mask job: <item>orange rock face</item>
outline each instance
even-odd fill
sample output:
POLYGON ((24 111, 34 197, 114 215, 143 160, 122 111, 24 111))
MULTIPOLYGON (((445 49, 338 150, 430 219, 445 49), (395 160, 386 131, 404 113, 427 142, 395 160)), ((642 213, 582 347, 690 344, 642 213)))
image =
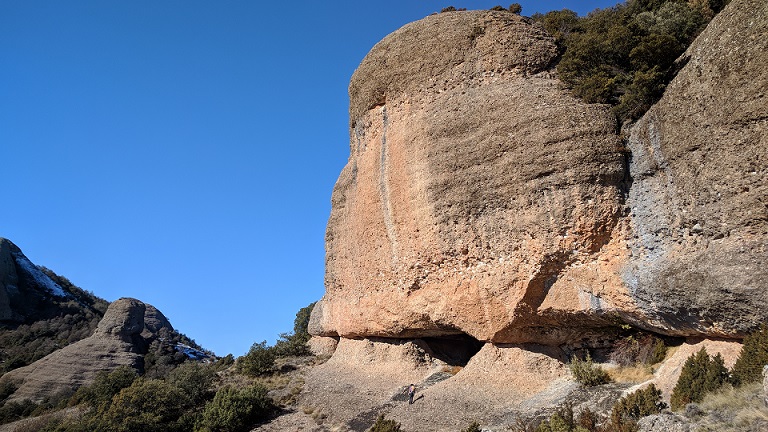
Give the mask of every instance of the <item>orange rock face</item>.
POLYGON ((766 8, 754 0, 740 0, 717 16, 684 56, 689 61, 669 87, 663 99, 622 138, 607 106, 586 104, 572 97, 557 79, 554 67, 557 53, 552 38, 523 17, 503 12, 465 12, 434 15, 401 28, 376 45, 361 63, 350 84, 350 157, 334 189, 326 239, 326 294, 313 313, 309 331, 320 336, 413 338, 465 334, 494 343, 533 343, 556 345, 599 334, 603 329, 623 323, 669 335, 738 337, 768 318, 768 209, 765 202, 768 153, 768 80, 762 69, 766 63, 766 8))
POLYGON ((623 209, 624 154, 613 117, 605 106, 585 104, 570 96, 548 70, 557 52, 552 38, 520 17, 509 13, 475 12, 432 16, 403 28, 380 42, 362 62, 350 84, 352 122, 350 159, 337 181, 327 233, 327 292, 314 317, 311 330, 320 335, 349 337, 362 336, 415 337, 465 333, 481 340, 503 343, 542 342, 542 336, 554 341, 569 337, 564 325, 575 317, 588 327, 607 325, 606 313, 637 313, 616 269, 628 258, 620 222, 623 209), (416 53, 412 47, 424 41, 431 45, 416 53))

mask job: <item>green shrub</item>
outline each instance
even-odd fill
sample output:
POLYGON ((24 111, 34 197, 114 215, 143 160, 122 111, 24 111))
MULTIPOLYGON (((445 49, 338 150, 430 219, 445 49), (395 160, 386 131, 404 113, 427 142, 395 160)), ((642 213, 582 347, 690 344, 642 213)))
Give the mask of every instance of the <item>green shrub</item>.
POLYGON ((0 404, 2 403, 17 390, 18 387, 16 383, 15 383, 10 380, 5 380, 0 386, 0 404))
POLYGON ((367 432, 401 432, 401 425, 394 420, 387 420, 382 413, 373 425, 367 432))
POLYGON ((762 370, 764 365, 768 364, 768 327, 764 323, 759 330, 751 334, 744 339, 741 351, 732 371, 732 378, 734 385, 738 386, 752 382, 760 381, 762 378, 762 370))
POLYGON ((39 406, 35 403, 26 399, 19 402, 14 401, 4 404, 0 409, 0 424, 9 423, 32 415, 39 406))
POLYGON ((159 379, 141 379, 136 380, 128 387, 121 390, 113 399, 108 409, 104 411, 99 420, 106 430, 118 432, 131 432, 135 431, 150 432, 157 432, 180 431, 184 430, 180 419, 191 406, 191 402, 179 388, 159 379))
POLYGON ((197 405, 210 398, 212 385, 218 377, 214 371, 213 366, 191 362, 186 362, 175 369, 170 373, 167 379, 168 383, 177 387, 189 398, 192 404, 197 405))
POLYGON ((594 364, 588 352, 584 361, 575 356, 571 359, 570 370, 577 382, 585 386, 594 386, 604 384, 610 382, 610 379, 606 371, 594 364))
POLYGON ((521 5, 518 3, 513 3, 509 6, 508 11, 518 15, 522 13, 522 5, 521 5))
POLYGON ((701 402, 706 394, 720 388, 726 381, 728 370, 725 368, 723 358, 718 354, 713 357, 708 355, 704 347, 699 352, 690 356, 685 362, 682 369, 681 374, 676 385, 673 390, 670 401, 672 410, 679 410, 689 403, 694 402, 701 402))
POLYGON ((254 343, 247 354, 239 358, 237 363, 239 371, 244 374, 250 376, 261 376, 272 372, 274 368, 276 356, 274 349, 267 346, 266 341, 259 343, 254 343))
POLYGON ((308 327, 312 309, 314 308, 315 302, 299 310, 296 315, 294 322, 293 333, 284 333, 280 335, 280 338, 275 345, 274 349, 276 356, 303 356, 312 355, 307 344, 311 336, 308 332, 308 327))
POLYGON ((548 420, 541 421, 534 432, 592 432, 597 431, 597 419, 596 415, 587 409, 582 412, 576 421, 571 402, 559 408, 552 414, 548 420))
POLYGON ((250 426, 260 420, 265 419, 274 408, 274 404, 267 394, 267 389, 260 385, 256 385, 240 390, 229 387, 225 387, 219 390, 212 401, 207 404, 195 428, 196 432, 216 432, 220 431, 237 432, 250 430, 250 426))
POLYGON ((563 55, 557 67, 560 78, 571 87, 574 94, 588 103, 605 103, 614 105, 614 111, 620 120, 635 120, 659 99, 666 85, 674 76, 674 61, 679 57, 716 11, 722 8, 721 0, 712 0, 707 7, 696 6, 691 2, 655 0, 630 0, 610 8, 596 10, 581 19, 571 10, 554 11, 543 14, 534 14, 533 19, 541 24, 554 37, 563 55))
POLYGON ((95 408, 108 406, 111 402, 113 397, 118 394, 121 390, 130 386, 138 377, 138 375, 135 370, 127 366, 120 366, 111 372, 103 371, 99 372, 91 385, 79 388, 71 400, 71 404, 85 403, 95 408))
POLYGON ((642 417, 658 413, 666 406, 661 401, 661 391, 652 384, 647 387, 636 391, 619 400, 612 410, 610 424, 607 429, 616 432, 634 432, 638 430, 637 421, 642 417))

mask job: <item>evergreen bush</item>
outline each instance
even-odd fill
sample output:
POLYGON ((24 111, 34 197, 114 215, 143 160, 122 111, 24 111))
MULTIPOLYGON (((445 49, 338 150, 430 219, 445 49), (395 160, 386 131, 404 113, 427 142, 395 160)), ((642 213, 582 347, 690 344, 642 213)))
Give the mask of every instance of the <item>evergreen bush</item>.
POLYGON ((642 417, 658 413, 666 406, 661 400, 661 391, 652 384, 647 387, 636 391, 619 400, 612 410, 610 423, 607 427, 607 430, 618 432, 635 432, 638 430, 637 421, 642 417))
POLYGON ((401 425, 394 420, 387 420, 382 413, 373 425, 367 432, 401 432, 401 425))
POLYGON ((180 422, 183 416, 192 405, 190 399, 177 387, 159 379, 147 379, 141 378, 136 380, 128 387, 123 389, 114 397, 109 407, 96 415, 97 430, 105 430, 117 432, 132 432, 136 431, 149 432, 165 432, 184 431, 184 422, 180 422))
POLYGON ((461 432, 481 432, 480 424, 476 421, 473 421, 467 428, 463 428, 461 432))
POLYGON ((230 387, 224 387, 218 391, 212 401, 207 404, 195 428, 195 432, 216 432, 221 431, 236 432, 247 431, 256 422, 266 418, 274 408, 274 404, 267 394, 267 389, 260 385, 256 385, 240 390, 230 387))
POLYGON ((732 371, 732 378, 733 384, 737 386, 762 380, 762 370, 764 365, 768 365, 768 327, 764 323, 758 331, 751 334, 744 339, 741 351, 732 371))
POLYGON ((654 0, 629 0, 610 8, 596 10, 581 19, 571 10, 554 11, 543 14, 535 14, 531 17, 554 36, 563 55, 557 67, 561 79, 572 88, 574 94, 589 103, 604 103, 614 105, 614 111, 620 121, 636 119, 658 100, 675 73, 674 63, 717 11, 724 6, 723 0, 711 0, 697 4, 693 2, 654 0))
POLYGON ((577 382, 585 386, 594 386, 604 384, 610 382, 610 379, 606 371, 593 363, 591 356, 587 353, 585 360, 581 360, 576 356, 573 357, 570 364, 570 370, 577 382))
POLYGON ((685 407, 688 403, 695 402, 701 402, 706 394, 720 388, 726 381, 728 372, 724 365, 723 358, 718 354, 713 357, 709 356, 705 348, 702 348, 699 352, 690 356, 685 362, 682 369, 681 374, 676 385, 673 390, 670 401, 672 410, 678 410, 685 407))
POLYGON ((111 402, 113 397, 118 394, 121 390, 130 386, 138 377, 136 371, 128 366, 120 366, 111 372, 103 371, 99 372, 91 385, 80 387, 71 399, 70 404, 73 405, 80 403, 85 403, 94 408, 104 407, 108 407, 111 402))
POLYGON ((254 343, 247 354, 239 358, 237 363, 239 371, 244 374, 252 377, 264 375, 273 371, 275 363, 276 355, 275 350, 267 345, 265 340, 260 343, 254 343))
POLYGON ((189 398, 193 405, 198 405, 210 398, 212 394, 211 389, 213 384, 218 377, 215 372, 213 366, 191 362, 187 362, 174 369, 168 376, 167 381, 169 384, 177 387, 189 398))

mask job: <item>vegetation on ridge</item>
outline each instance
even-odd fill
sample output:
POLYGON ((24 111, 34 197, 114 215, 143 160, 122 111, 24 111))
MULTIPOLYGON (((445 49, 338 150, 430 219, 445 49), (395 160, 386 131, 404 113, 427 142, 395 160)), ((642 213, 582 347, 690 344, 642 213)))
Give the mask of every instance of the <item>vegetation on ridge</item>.
POLYGON ((568 85, 576 96, 589 103, 606 103, 614 106, 614 111, 620 121, 637 119, 660 98, 665 88, 676 72, 675 61, 685 50, 716 13, 727 4, 729 0, 629 0, 612 8, 598 9, 583 17, 570 10, 553 11, 545 14, 534 14, 531 18, 539 23, 554 36, 562 54, 557 69, 561 80, 568 85))

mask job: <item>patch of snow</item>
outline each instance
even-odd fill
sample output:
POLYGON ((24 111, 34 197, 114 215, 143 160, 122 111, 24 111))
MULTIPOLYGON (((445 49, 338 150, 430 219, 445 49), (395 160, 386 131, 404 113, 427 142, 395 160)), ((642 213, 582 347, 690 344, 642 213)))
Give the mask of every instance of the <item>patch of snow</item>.
POLYGON ((201 360, 208 359, 211 357, 209 354, 191 347, 187 345, 178 343, 180 344, 176 344, 175 349, 185 355, 189 358, 195 360, 201 360))
POLYGON ((28 259, 23 254, 17 253, 12 253, 13 256, 16 262, 22 269, 25 272, 34 279, 38 286, 46 289, 55 296, 60 297, 71 297, 71 295, 65 291, 28 259))

